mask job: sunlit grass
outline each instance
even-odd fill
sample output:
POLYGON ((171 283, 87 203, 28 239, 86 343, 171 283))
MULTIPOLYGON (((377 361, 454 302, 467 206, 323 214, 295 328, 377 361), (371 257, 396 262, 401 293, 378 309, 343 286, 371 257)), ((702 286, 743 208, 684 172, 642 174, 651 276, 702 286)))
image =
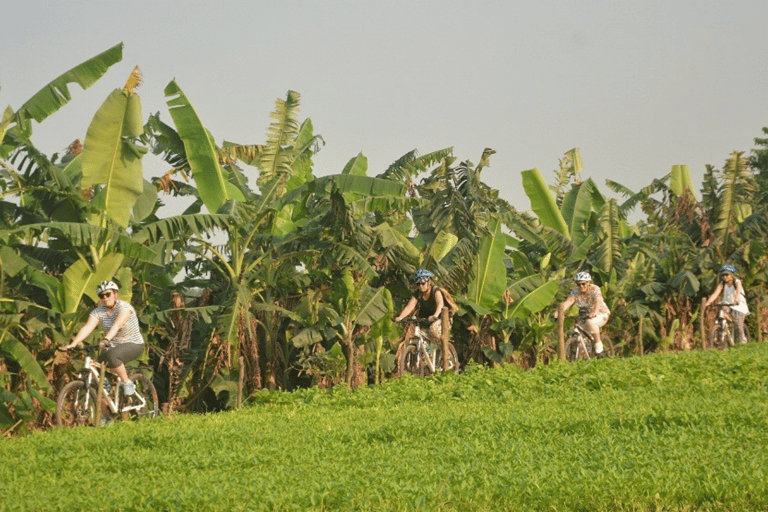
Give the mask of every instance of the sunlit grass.
POLYGON ((406 378, 352 392, 341 387, 330 391, 313 389, 292 393, 260 393, 241 411, 203 416, 178 416, 137 424, 119 424, 103 429, 56 430, 0 443, 0 454, 5 462, 0 477, 5 492, 2 510, 90 509, 201 510, 762 510, 768 508, 768 440, 768 345, 751 345, 726 352, 696 352, 574 364, 560 364, 523 371, 510 366, 496 369, 472 368, 463 374, 427 379, 406 378))

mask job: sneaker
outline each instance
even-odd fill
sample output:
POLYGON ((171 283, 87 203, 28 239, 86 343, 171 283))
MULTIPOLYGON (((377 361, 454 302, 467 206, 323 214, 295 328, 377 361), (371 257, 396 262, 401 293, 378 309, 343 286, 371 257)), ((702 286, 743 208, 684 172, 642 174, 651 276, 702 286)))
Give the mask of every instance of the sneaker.
POLYGON ((131 381, 130 381, 122 383, 123 391, 124 396, 129 396, 134 394, 135 392, 135 384, 131 381))

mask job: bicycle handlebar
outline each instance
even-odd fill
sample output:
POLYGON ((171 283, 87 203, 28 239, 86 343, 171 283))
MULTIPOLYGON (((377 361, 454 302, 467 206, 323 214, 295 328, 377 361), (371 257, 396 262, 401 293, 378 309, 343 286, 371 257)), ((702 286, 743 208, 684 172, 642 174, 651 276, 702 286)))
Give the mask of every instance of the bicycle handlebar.
POLYGON ((418 324, 423 327, 427 327, 432 323, 426 318, 419 318, 414 316, 410 316, 402 319, 399 323, 407 324, 411 323, 418 324))
POLYGON ((57 350, 63 352, 92 352, 98 350, 99 348, 98 344, 94 345, 83 344, 82 346, 72 347, 71 348, 57 347, 57 350))

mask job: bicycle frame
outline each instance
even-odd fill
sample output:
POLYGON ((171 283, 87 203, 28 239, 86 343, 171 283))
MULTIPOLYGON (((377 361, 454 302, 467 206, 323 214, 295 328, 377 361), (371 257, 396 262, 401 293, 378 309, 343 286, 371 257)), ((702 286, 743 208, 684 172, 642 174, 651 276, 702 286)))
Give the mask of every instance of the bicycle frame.
POLYGON ((420 326, 416 323, 414 327, 414 336, 409 343, 413 344, 413 338, 417 338, 417 365, 421 365, 421 359, 423 356, 431 372, 435 373, 437 355, 438 351, 436 348, 430 352, 429 349, 429 344, 422 334, 420 326))
MULTIPOLYGON (((717 311, 714 323, 713 328, 721 337, 725 335, 726 332, 730 333, 728 337, 727 344, 732 347, 735 341, 735 326, 733 322, 733 317, 725 310, 737 304, 713 304, 712 307, 716 307, 717 311)), ((724 340, 718 340, 722 343, 724 340)))
MULTIPOLYGON (((120 404, 119 395, 120 389, 120 385, 112 385, 114 395, 114 399, 110 394, 105 392, 103 395, 112 414, 141 410, 146 404, 145 398, 139 391, 130 396, 135 399, 133 405, 120 404)), ((78 378, 85 382, 87 390, 97 386, 100 378, 99 371, 101 363, 94 361, 88 349, 84 349, 85 354, 84 367, 80 370, 78 378)), ((86 392, 85 399, 85 407, 89 407, 90 394, 86 392)), ((105 383, 109 378, 105 373, 105 383)))
POLYGON ((594 339, 591 333, 586 329, 586 323, 588 310, 581 310, 572 328, 569 332, 566 340, 576 340, 577 344, 583 351, 587 359, 591 359, 594 355, 594 339))

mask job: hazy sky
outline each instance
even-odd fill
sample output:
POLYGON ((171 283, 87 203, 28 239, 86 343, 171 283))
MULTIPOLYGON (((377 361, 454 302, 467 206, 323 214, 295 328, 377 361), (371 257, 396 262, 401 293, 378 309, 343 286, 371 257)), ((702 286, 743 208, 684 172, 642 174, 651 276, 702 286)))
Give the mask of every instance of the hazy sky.
MULTIPOLYGON (((733 150, 751 151, 768 119, 768 0, 658 0, 414 1, 160 1, 1 1, 0 6, 0 108, 17 107, 62 72, 123 41, 125 57, 88 91, 72 86, 73 101, 34 129, 33 142, 47 154, 62 150, 76 138, 83 138, 93 114, 112 89, 121 87, 136 64, 145 77, 139 90, 145 117, 159 111, 163 120, 172 125, 162 92, 174 77, 218 142, 263 143, 275 101, 291 89, 301 92, 300 119, 310 118, 326 143, 315 159, 315 175, 339 173, 349 158, 361 152, 369 158, 369 175, 375 175, 411 149, 424 153, 452 146, 458 159, 477 163, 485 146, 497 150, 483 179, 519 210, 531 208, 522 190, 520 171, 537 167, 550 184, 563 152, 579 146, 585 167, 583 177, 592 177, 607 196, 616 197, 604 184, 609 178, 636 190, 665 175, 673 164, 688 164, 698 191, 706 163, 720 168, 733 150)), ((146 177, 161 175, 167 166, 149 154, 144 160, 146 177)))

